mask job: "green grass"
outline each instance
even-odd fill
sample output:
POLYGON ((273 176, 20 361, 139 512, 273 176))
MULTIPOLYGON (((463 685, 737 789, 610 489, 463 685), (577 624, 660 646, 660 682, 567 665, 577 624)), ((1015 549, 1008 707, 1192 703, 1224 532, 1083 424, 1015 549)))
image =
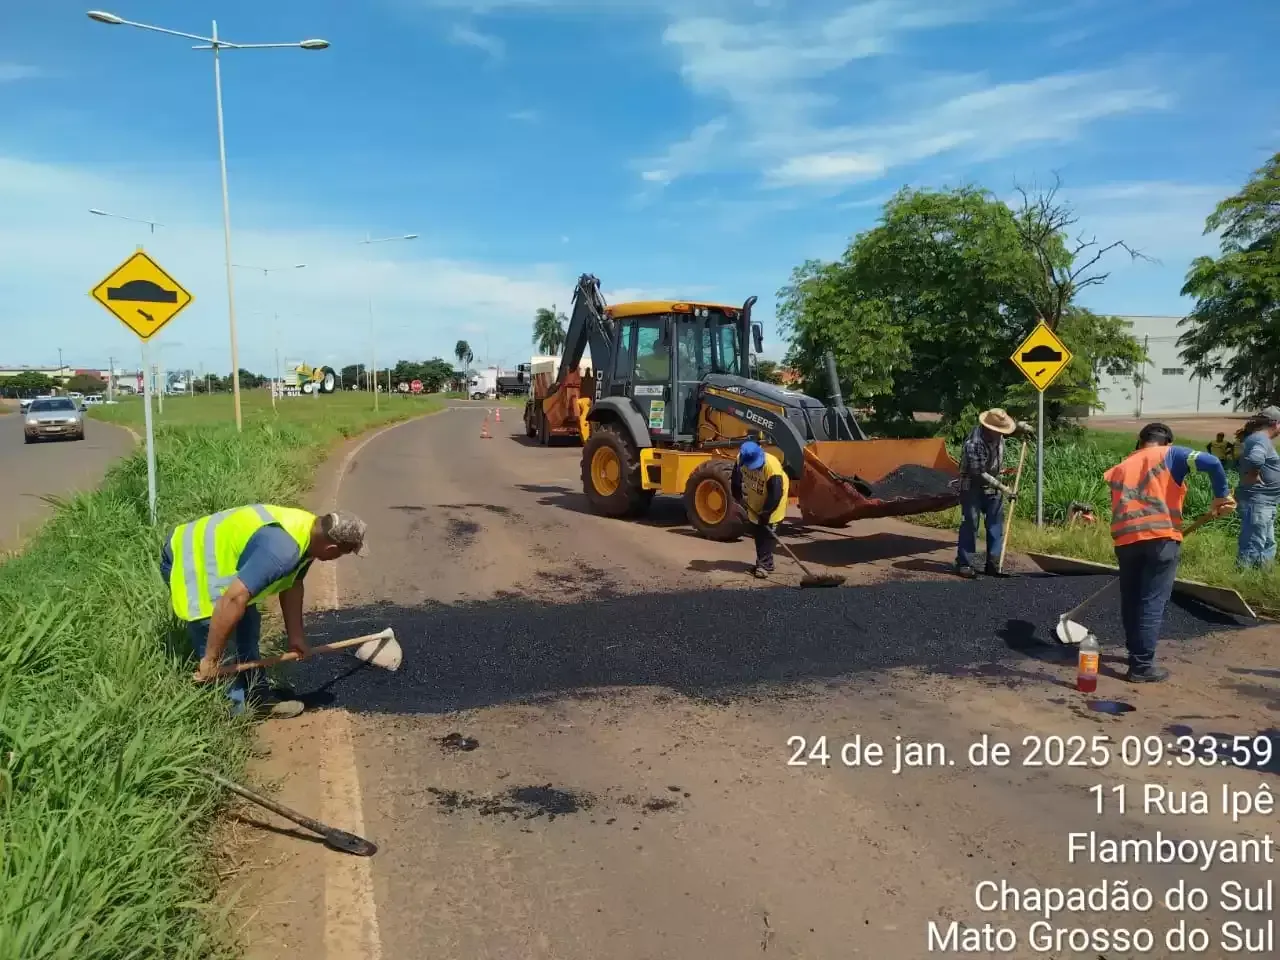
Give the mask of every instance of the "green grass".
MULTIPOLYGON (((1109 533, 1110 492, 1101 474, 1134 450, 1134 438, 1131 434, 1092 431, 1076 442, 1045 444, 1044 495, 1044 528, 1035 527, 1035 449, 1029 449, 1009 539, 1010 549, 1060 555, 1109 564, 1116 562, 1109 533), (1095 524, 1066 526, 1068 506, 1077 501, 1089 504, 1098 520, 1095 524)), ((1205 524, 1185 540, 1179 576, 1237 590, 1257 609, 1280 612, 1280 571, 1239 571, 1235 563, 1239 518, 1233 515, 1205 524)), ((1208 510, 1213 499, 1208 476, 1192 473, 1183 512, 1188 522, 1208 510)), ((914 518, 915 522, 928 526, 954 529, 959 527, 959 508, 914 518)), ((1010 443, 1006 456, 1010 466, 1017 466, 1018 444, 1010 443)), ((1234 471, 1227 471, 1232 491, 1239 480, 1234 471)))
MULTIPOLYGON (((0 960, 125 960, 130 957, 193 960, 234 955, 212 902, 216 887, 211 848, 213 817, 223 797, 196 772, 207 764, 237 776, 246 756, 248 725, 230 717, 220 692, 190 683, 190 664, 179 660, 183 636, 172 617, 158 567, 161 532, 176 523, 229 506, 262 501, 296 505, 331 443, 373 426, 432 408, 428 401, 383 403, 379 415, 346 397, 282 402, 278 419, 246 393, 244 432, 236 434, 227 397, 169 400, 157 431, 159 528, 147 521, 145 459, 140 450, 111 470, 100 489, 63 503, 23 553, 0 565, 0 960)), ((118 423, 139 424, 144 410, 137 401, 93 412, 118 423)))

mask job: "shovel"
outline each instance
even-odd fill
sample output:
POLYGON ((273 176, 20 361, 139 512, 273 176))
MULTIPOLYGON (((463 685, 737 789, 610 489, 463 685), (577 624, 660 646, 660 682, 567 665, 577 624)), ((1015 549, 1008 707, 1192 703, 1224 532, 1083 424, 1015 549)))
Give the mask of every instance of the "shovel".
POLYGON ((301 826, 322 838, 327 846, 338 851, 360 856, 368 857, 377 852, 377 846, 370 841, 358 836, 324 824, 254 792, 221 776, 213 771, 208 769, 201 771, 218 785, 301 826))
MULTIPOLYGON (((1089 596, 1075 607, 1061 615, 1055 629, 1055 633, 1060 642, 1073 645, 1081 643, 1091 632, 1087 627, 1073 619, 1083 608, 1119 585, 1119 578, 1117 577, 1089 596)), ((1182 529, 1183 537, 1189 535, 1209 520, 1216 518, 1217 514, 1209 512, 1200 516, 1182 529)))
MULTIPOLYGON (((397 671, 402 663, 402 650, 391 627, 381 632, 312 647, 310 652, 311 656, 351 649, 357 658, 374 666, 391 671, 397 671)), ((219 671, 218 676, 232 676, 246 671, 268 667, 282 663, 302 660, 301 656, 295 652, 290 651, 281 655, 222 667, 219 671)))

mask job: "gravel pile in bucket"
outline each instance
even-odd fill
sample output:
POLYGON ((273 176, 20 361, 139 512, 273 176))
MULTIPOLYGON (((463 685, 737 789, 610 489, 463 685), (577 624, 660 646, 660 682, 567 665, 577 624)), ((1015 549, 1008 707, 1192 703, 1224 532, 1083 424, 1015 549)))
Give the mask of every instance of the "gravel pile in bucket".
POLYGON ((873 499, 888 500, 942 496, 957 492, 950 484, 954 478, 945 472, 915 464, 908 464, 894 470, 879 481, 870 485, 873 499))

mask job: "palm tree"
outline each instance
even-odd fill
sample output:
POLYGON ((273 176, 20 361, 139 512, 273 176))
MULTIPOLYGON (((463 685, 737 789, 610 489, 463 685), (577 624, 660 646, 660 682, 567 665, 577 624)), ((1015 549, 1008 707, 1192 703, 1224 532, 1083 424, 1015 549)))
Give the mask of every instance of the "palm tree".
POLYGON ((550 308, 537 308, 533 328, 533 343, 544 355, 557 355, 565 344, 566 333, 563 321, 567 318, 561 313, 557 313, 554 305, 550 308))
POLYGON ((469 394, 469 366, 474 358, 474 354, 467 341, 463 340, 459 340, 455 345, 454 353, 457 360, 463 367, 463 394, 469 394))

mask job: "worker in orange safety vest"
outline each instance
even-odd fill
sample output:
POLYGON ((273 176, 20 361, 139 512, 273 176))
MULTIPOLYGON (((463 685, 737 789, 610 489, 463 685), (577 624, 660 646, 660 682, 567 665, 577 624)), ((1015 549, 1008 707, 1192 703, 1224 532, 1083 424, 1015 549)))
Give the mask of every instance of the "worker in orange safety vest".
POLYGON ((1167 679, 1169 672, 1153 663, 1164 613, 1176 579, 1182 538, 1182 509, 1191 470, 1209 474, 1214 494, 1212 512, 1218 516, 1235 509, 1225 470, 1218 458, 1206 452, 1173 445, 1173 431, 1164 423, 1149 423, 1139 434, 1136 451, 1103 475, 1111 490, 1112 507, 1111 530, 1119 572, 1122 620, 1128 654, 1129 682, 1157 682, 1167 679))

